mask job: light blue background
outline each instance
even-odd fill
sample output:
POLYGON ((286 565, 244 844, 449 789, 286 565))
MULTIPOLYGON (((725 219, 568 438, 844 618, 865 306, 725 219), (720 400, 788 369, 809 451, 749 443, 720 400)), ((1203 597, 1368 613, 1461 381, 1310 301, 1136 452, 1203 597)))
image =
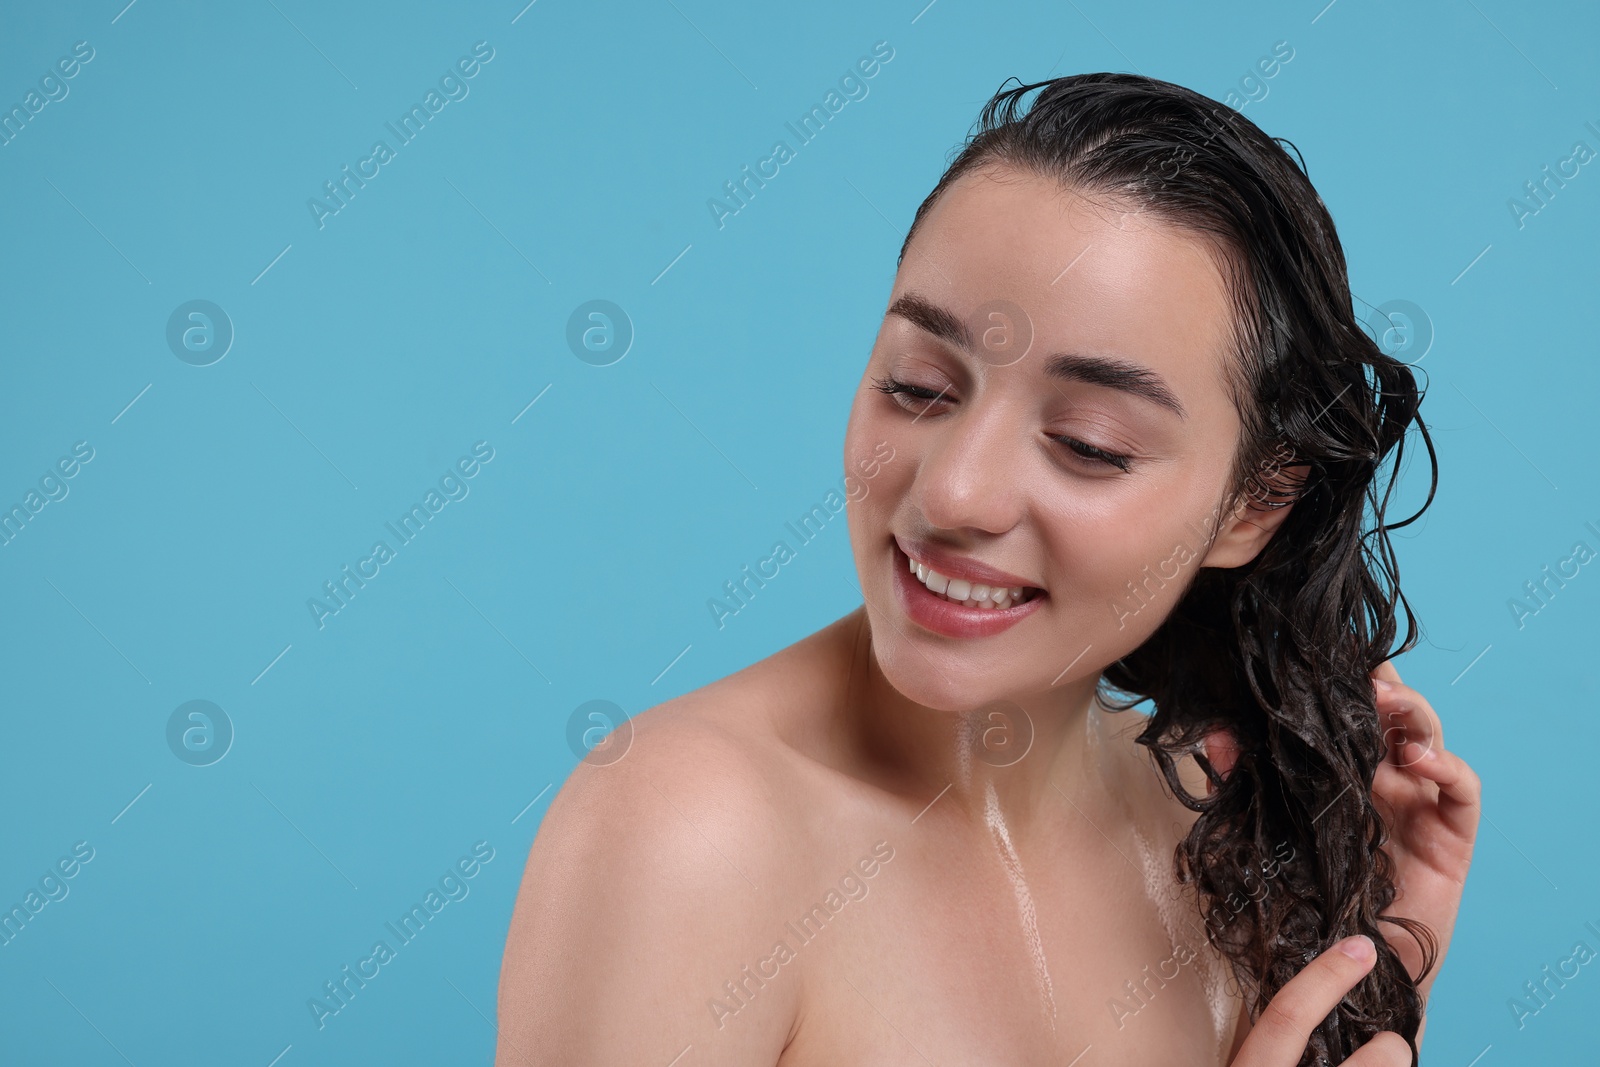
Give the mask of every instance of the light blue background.
POLYGON ((832 525, 720 632, 705 603, 842 478, 841 441, 850 400, 884 306, 903 229, 983 103, 1005 78, 1131 68, 1222 98, 1279 39, 1296 52, 1244 113, 1297 145, 1338 224, 1361 299, 1415 301, 1436 333, 1423 363, 1444 478, 1427 520, 1398 540, 1403 575, 1428 639, 1399 666, 1444 715, 1449 742, 1486 780, 1486 819, 1455 940, 1429 1016, 1431 1064, 1575 1062, 1594 1042, 1600 965, 1587 967, 1520 1031, 1506 1002, 1600 923, 1592 718, 1600 568, 1586 567, 1520 630, 1506 602, 1597 527, 1595 253, 1600 233, 1600 167, 1590 164, 1520 229, 1506 202, 1581 139, 1600 149, 1599 14, 1579 2, 1120 4, 833 3, 776 9, 693 0, 507 3, 8 3, 0 20, 0 101, 9 109, 79 39, 96 55, 1 153, 0 505, 10 508, 80 439, 96 455, 0 554, 4 678, 0 903, 10 906, 80 839, 96 855, 0 954, 5 1062, 103 1064, 489 1063, 499 958, 522 865, 546 805, 578 758, 565 741, 569 714, 593 698, 636 712, 748 665, 857 605, 844 522, 832 525), (320 1032, 305 1004, 480 839, 496 858, 320 1032), (469 488, 319 631, 305 603, 369 546, 478 440, 496 450, 469 488), (869 87, 720 231, 705 204, 882 39, 896 50, 869 87), (495 58, 321 230, 306 204, 481 39, 495 58), (192 298, 222 305, 237 333, 220 363, 191 367, 166 347, 167 317, 192 298), (567 317, 592 298, 624 307, 637 336, 620 363, 591 367, 566 347, 567 317), (237 737, 220 763, 186 766, 164 739, 172 710, 197 698, 225 708, 237 737))

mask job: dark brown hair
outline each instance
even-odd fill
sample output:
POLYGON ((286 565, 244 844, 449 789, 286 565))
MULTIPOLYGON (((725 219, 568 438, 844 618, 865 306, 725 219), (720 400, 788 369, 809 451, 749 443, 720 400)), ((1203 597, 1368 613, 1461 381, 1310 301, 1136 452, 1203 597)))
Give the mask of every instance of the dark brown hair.
MULTIPOLYGON (((1077 191, 1127 204, 1212 241, 1220 251, 1236 313, 1230 381, 1243 427, 1224 516, 1241 500, 1256 508, 1294 507, 1253 562, 1234 569, 1198 568, 1172 613, 1143 645, 1104 670, 1100 696, 1106 706, 1125 709, 1149 699, 1156 710, 1141 735, 1176 798, 1200 815, 1175 855, 1176 874, 1197 891, 1203 915, 1226 901, 1247 901, 1237 919, 1206 934, 1230 964, 1253 1021, 1276 992, 1313 957, 1343 937, 1364 932, 1378 947, 1378 963, 1312 1036, 1303 1064, 1340 1063, 1380 1030, 1397 1031, 1414 1046, 1423 1008, 1415 983, 1377 925, 1395 895, 1384 822, 1370 793, 1385 748, 1369 674, 1378 664, 1416 644, 1416 621, 1401 592, 1389 531, 1413 522, 1431 502, 1437 482, 1437 456, 1418 411, 1423 394, 1409 366, 1386 354, 1362 327, 1351 302, 1344 255, 1329 211, 1285 145, 1230 108, 1176 84, 1134 75, 1097 72, 999 90, 915 217, 899 258, 934 203, 955 180, 978 167, 1002 165, 1054 179, 1077 191), (1413 421, 1430 458, 1429 493, 1419 512, 1399 522, 1384 521, 1413 421), (1225 778, 1204 758, 1204 736, 1225 727, 1240 745, 1237 762, 1225 778), (1214 790, 1194 797, 1179 780, 1177 762, 1192 752, 1214 790), (1285 841, 1294 849, 1275 877, 1252 880, 1285 841), (1289 479, 1285 467, 1308 467, 1304 479, 1289 479), (1406 620, 1405 640, 1394 646, 1400 613, 1406 620), (1041 89, 1029 109, 1020 101, 1041 89)), ((1421 922, 1391 919, 1419 941, 1426 975, 1436 960, 1436 941, 1421 922)))

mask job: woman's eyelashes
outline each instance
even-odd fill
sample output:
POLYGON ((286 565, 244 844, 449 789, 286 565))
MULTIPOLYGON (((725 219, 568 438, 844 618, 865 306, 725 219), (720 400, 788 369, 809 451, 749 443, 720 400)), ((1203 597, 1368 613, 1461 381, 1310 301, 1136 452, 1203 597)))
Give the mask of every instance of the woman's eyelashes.
MULTIPOLYGON (((873 378, 875 388, 888 395, 902 394, 913 400, 921 402, 925 411, 927 405, 944 397, 948 389, 936 391, 908 384, 892 377, 873 378)), ((896 400, 896 403, 910 411, 913 405, 907 401, 896 400)))
MULTIPOLYGON (((910 384, 890 376, 873 378, 874 388, 892 397, 897 405, 908 411, 915 411, 919 417, 927 413, 933 404, 947 398, 948 388, 936 390, 910 384)), ((1068 435, 1046 434, 1049 438, 1077 457, 1088 462, 1115 468, 1123 473, 1130 470, 1133 459, 1131 455, 1109 451, 1068 435)))
POLYGON ((1105 463, 1127 473, 1131 466, 1132 457, 1126 454, 1110 452, 1066 435, 1047 435, 1073 452, 1084 458, 1105 463))

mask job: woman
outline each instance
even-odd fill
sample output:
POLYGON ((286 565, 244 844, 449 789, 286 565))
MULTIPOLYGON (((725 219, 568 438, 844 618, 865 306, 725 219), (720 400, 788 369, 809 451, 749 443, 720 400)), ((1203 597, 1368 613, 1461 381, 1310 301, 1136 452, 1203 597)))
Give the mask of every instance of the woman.
POLYGON ((508 938, 499 997, 499 1064, 1183 1064, 1414 1063, 1427 993, 1450 937, 1476 830, 1478 781, 1444 746, 1437 715, 1388 665, 1400 605, 1414 644, 1413 620, 1398 590, 1384 511, 1411 420, 1433 456, 1410 369, 1383 354, 1353 317, 1342 251, 1322 200, 1278 144, 1237 113, 1169 82, 1097 73, 1001 91, 984 109, 978 130, 916 214, 846 432, 850 532, 863 607, 759 663, 637 717, 626 758, 582 762, 551 806, 532 849, 508 938))

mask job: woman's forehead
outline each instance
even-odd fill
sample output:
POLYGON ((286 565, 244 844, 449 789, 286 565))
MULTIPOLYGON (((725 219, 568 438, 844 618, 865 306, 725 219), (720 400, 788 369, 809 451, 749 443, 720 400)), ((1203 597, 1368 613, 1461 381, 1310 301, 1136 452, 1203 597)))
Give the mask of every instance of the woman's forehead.
MULTIPOLYGON (((947 189, 920 223, 898 272, 892 301, 912 291, 963 319, 981 318, 981 308, 1006 303, 1020 310, 1040 351, 1082 350, 1147 366, 1193 390, 1214 388, 1224 381, 1218 373, 1232 352, 1235 309, 1214 241, 1109 197, 1087 196, 1050 178, 1008 168, 994 177, 988 168, 965 175, 947 189)), ((986 324, 975 320, 969 325, 980 331, 986 324)))

